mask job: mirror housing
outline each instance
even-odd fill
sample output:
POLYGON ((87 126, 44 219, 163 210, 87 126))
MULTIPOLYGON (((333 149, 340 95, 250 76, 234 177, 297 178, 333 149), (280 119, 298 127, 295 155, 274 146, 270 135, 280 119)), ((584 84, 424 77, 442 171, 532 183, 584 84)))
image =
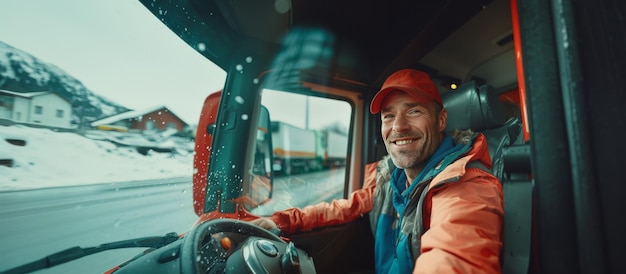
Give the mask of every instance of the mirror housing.
POLYGON ((192 180, 193 188, 193 206, 195 213, 199 216, 204 213, 204 206, 206 194, 206 187, 208 176, 208 169, 211 151, 212 139, 221 97, 222 91, 220 90, 209 95, 205 100, 201 112, 200 117, 195 136, 195 143, 193 163, 193 175, 192 180))

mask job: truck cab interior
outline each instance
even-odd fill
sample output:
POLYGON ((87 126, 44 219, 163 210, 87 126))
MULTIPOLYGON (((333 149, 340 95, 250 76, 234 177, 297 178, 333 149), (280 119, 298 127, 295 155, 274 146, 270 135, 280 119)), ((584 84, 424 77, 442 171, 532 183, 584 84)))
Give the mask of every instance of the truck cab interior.
MULTIPOLYGON (((626 225, 619 211, 625 207, 619 171, 624 165, 618 158, 625 151, 618 138, 624 134, 625 115, 620 104, 626 99, 619 83, 626 70, 624 5, 606 0, 587 5, 575 1, 457 0, 435 1, 390 1, 188 0, 182 1, 140 0, 152 13, 191 47, 226 71, 228 76, 220 97, 205 101, 205 110, 215 112, 211 122, 201 119, 196 144, 206 149, 195 155, 198 173, 194 174, 195 211, 200 217, 198 224, 222 217, 247 220, 259 213, 240 206, 242 193, 259 189, 258 185, 242 187, 226 178, 245 177, 254 158, 252 150, 269 126, 258 121, 271 119, 274 112, 270 107, 269 117, 259 114, 266 89, 329 98, 342 98, 350 104, 347 148, 341 198, 361 187, 364 165, 380 160, 386 153, 380 134, 380 117, 369 114, 369 104, 387 76, 399 69, 414 68, 427 72, 436 83, 449 113, 448 128, 462 128, 484 133, 487 137, 493 164, 492 171, 501 181, 505 190, 505 226, 502 268, 505 273, 618 273, 626 239, 623 235, 626 225), (248 113, 252 119, 238 120, 234 118, 248 113)), ((364 217, 352 223, 289 235, 288 239, 312 258, 318 273, 368 272, 373 270, 373 240, 368 219, 364 217)), ((269 193, 248 203, 262 204, 278 197, 271 189, 278 180, 271 176, 272 168, 267 168, 271 182, 262 184, 269 193)))

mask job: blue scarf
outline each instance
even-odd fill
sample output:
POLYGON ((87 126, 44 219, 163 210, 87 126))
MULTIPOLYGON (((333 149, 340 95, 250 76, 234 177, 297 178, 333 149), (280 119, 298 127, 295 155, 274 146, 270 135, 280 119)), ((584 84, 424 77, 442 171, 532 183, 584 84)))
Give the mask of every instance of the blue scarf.
POLYGON ((406 188, 406 175, 403 169, 395 168, 392 174, 390 183, 394 193, 393 198, 393 205, 399 216, 399 220, 396 220, 396 216, 390 216, 382 213, 379 217, 376 229, 375 248, 375 259, 376 273, 411 273, 413 269, 414 263, 411 253, 411 244, 408 235, 400 234, 399 229, 406 208, 410 201, 410 195, 420 183, 425 179, 435 176, 438 172, 433 169, 447 156, 462 149, 464 145, 456 144, 451 136, 446 136, 435 152, 428 161, 422 170, 410 185, 406 188))

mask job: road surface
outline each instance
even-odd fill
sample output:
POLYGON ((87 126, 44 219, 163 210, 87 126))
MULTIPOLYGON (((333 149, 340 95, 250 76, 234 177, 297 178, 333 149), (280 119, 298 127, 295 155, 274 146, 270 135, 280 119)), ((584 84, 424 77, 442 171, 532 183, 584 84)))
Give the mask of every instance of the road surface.
MULTIPOLYGON (((9 192, 0 192, 0 271, 43 258, 52 254, 74 246, 87 247, 97 246, 103 243, 150 236, 161 236, 170 232, 183 233, 189 230, 197 219, 192 206, 191 177, 170 179, 80 186, 9 192)), ((344 172, 327 171, 279 178, 275 178, 273 201, 263 208, 267 214, 279 209, 294 206, 300 207, 322 201, 328 201, 343 195, 344 172)), ((146 248, 132 248, 134 249, 111 250, 89 256, 48 269, 36 273, 101 273, 140 253, 146 248)))
MULTIPOLYGON (((187 231, 197 220, 192 208, 191 177, 165 180, 93 185, 0 193, 0 233, 2 241, 0 248, 0 271, 45 257, 53 253, 75 246, 90 247, 109 242, 141 237, 163 235, 169 232, 181 233, 187 231)), ((106 251, 36 273, 101 273, 137 254, 145 248, 106 251)))

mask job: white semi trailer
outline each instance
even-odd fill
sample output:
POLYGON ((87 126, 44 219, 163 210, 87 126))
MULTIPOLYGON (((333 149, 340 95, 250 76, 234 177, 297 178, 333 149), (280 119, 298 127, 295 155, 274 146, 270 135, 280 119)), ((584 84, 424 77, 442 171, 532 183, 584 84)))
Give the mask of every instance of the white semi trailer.
POLYGON ((273 170, 278 173, 289 175, 299 172, 303 173, 320 170, 327 168, 341 166, 345 165, 347 151, 348 141, 346 136, 335 132, 323 130, 309 130, 298 127, 279 121, 274 121, 271 128, 273 149, 273 170))

